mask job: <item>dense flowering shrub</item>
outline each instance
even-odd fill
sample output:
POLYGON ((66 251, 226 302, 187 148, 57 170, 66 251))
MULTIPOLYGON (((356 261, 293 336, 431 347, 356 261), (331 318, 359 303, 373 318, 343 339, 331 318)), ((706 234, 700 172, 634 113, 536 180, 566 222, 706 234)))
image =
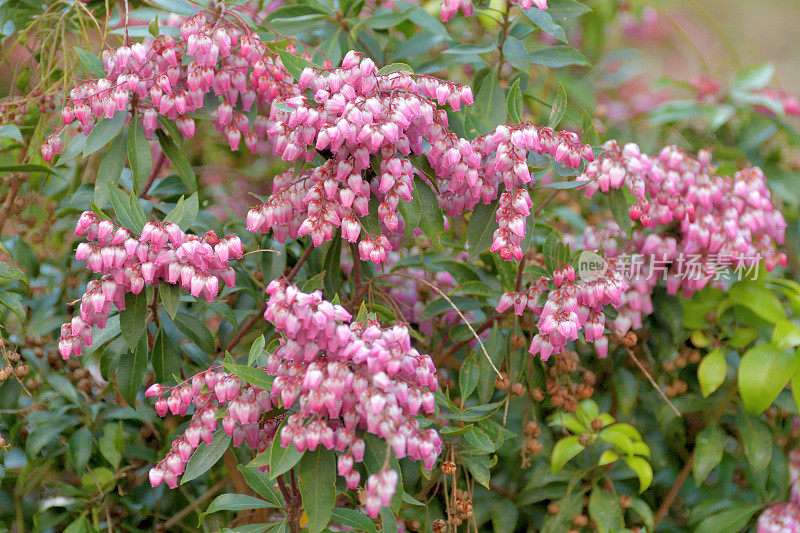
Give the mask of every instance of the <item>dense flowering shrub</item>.
POLYGON ((0 196, 0 399, 0 523, 12 530, 100 530, 355 531, 793 531, 798 528, 800 286, 797 273, 796 97, 772 84, 769 66, 743 70, 729 82, 704 75, 658 90, 621 68, 614 35, 650 45, 671 39, 658 10, 571 0, 416 3, 300 0, 284 3, 136 4, 89 2, 20 7, 1 27, 0 38, 20 63, 0 111, 0 196))

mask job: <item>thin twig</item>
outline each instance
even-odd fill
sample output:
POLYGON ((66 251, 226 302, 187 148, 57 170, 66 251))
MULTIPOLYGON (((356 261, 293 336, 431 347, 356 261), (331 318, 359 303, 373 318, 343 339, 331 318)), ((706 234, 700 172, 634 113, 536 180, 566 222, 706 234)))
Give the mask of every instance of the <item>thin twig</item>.
POLYGON ((142 198, 146 195, 155 180, 161 169, 166 159, 166 154, 162 151, 157 160, 150 173, 142 191, 139 196, 142 198))
POLYGON ((651 375, 630 348, 626 348, 627 353, 658 393, 675 413, 678 417, 682 416, 680 412, 660 388, 651 375))
POLYGON ((658 509, 654 517, 653 525, 654 529, 664 517, 668 511, 686 479, 692 470, 694 459, 694 450, 687 459, 683 467, 677 476, 676 480, 658 509))
POLYGON ((203 494, 163 524, 164 530, 168 530, 173 526, 177 524, 185 517, 200 505, 206 501, 224 487, 228 483, 229 479, 223 479, 209 489, 203 494))

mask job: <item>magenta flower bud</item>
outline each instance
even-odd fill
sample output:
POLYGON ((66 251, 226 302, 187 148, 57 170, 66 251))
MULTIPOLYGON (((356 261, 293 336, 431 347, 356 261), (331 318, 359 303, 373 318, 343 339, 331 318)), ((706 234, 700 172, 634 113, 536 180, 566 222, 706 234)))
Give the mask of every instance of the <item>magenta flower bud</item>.
POLYGON ((162 391, 162 387, 159 383, 155 383, 149 387, 148 388, 145 393, 146 398, 147 397, 156 397, 160 395, 162 391))
POLYGON ((158 416, 163 417, 167 415, 168 409, 167 401, 161 396, 155 403, 155 408, 158 416))

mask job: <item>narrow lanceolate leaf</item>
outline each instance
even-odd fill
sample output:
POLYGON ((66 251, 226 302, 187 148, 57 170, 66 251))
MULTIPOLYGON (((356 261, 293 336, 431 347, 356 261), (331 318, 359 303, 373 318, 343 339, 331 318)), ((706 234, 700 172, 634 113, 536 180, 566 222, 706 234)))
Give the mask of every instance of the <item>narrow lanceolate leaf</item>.
POLYGON ((180 290, 178 286, 164 282, 159 284, 158 288, 159 290, 159 296, 164 306, 164 309, 171 318, 174 319, 177 313, 180 301, 180 290))
POLYGON ((140 338, 144 335, 146 326, 147 308, 148 302, 146 292, 144 291, 138 294, 129 293, 125 295, 125 309, 120 312, 120 325, 123 337, 131 349, 136 347, 140 338))
POLYGON ((275 489, 272 482, 269 482, 268 477, 261 473, 254 467, 239 465, 238 469, 242 474, 249 487, 266 500, 278 507, 283 506, 284 502, 283 497, 280 492, 275 489))
POLYGON ((136 398, 144 380, 148 361, 148 348, 146 336, 141 335, 135 349, 130 353, 121 356, 117 370, 117 384, 121 394, 126 403, 132 407, 136 405, 136 398))
POLYGON ((193 192, 197 189, 197 180, 191 165, 175 143, 164 131, 159 129, 156 132, 159 142, 166 155, 175 167, 177 173, 186 187, 188 191, 193 192))
POLYGON ((180 374, 181 361, 175 348, 163 329, 160 329, 153 344, 152 355, 151 359, 156 378, 156 382, 163 384, 169 383, 173 380, 172 376, 180 374))
POLYGON ((101 59, 92 53, 76 46, 73 49, 82 65, 94 76, 100 78, 105 77, 107 74, 105 68, 101 59))
POLYGON ((110 188, 117 186, 121 174, 124 167, 125 157, 125 153, 126 133, 123 131, 118 134, 105 154, 99 166, 95 183, 94 203, 99 206, 104 206, 110 197, 110 188))
POLYGON ((519 79, 516 79, 509 90, 507 98, 507 112, 511 122, 517 123, 522 121, 523 107, 523 103, 522 92, 519 86, 519 79))
POLYGON ((230 435, 225 434, 224 430, 220 429, 215 432, 213 441, 211 445, 200 444, 187 463, 186 468, 181 480, 181 484, 184 484, 199 477, 213 467, 222 456, 227 449, 232 439, 230 435))
POLYGON ((476 205, 471 214, 466 233, 469 250, 469 258, 475 258, 490 247, 492 242, 493 234, 498 227, 495 215, 497 208, 495 201, 491 205, 480 203, 476 205))
POLYGON ((237 511, 254 509, 273 508, 275 505, 259 498, 243 494, 224 494, 215 498, 209 506, 207 510, 200 515, 198 522, 199 527, 207 515, 219 511, 237 511))
POLYGON ((558 90, 551 109, 548 126, 554 129, 557 127, 566 111, 567 103, 567 96, 562 84, 559 82, 558 90))
POLYGON ((236 375, 248 384, 255 386, 263 390, 270 390, 274 377, 269 374, 264 370, 257 368, 225 362, 223 362, 223 366, 227 371, 236 375))
MULTIPOLYGON (((279 431, 275 434, 279 436, 273 440, 269 450, 268 461, 270 475, 270 479, 274 479, 281 474, 285 473, 297 464, 303 455, 291 442, 287 448, 281 447, 280 431, 279 427, 279 431)), ((259 464, 255 462, 260 458, 258 457, 248 466, 255 466, 259 464)))
POLYGON ((141 122, 135 117, 130 126, 127 139, 127 155, 129 164, 133 177, 135 190, 137 195, 141 193, 152 168, 152 160, 149 146, 141 122))
POLYGON ((30 285, 26 275, 18 268, 8 263, 0 263, 0 278, 2 278, 19 281, 26 285, 30 285))
POLYGON ((300 478, 299 487, 302 496, 303 506, 309 521, 308 527, 311 533, 318 533, 325 529, 331 518, 337 492, 335 484, 336 478, 336 459, 333 452, 320 446, 313 452, 309 452, 304 455, 298 466, 298 473, 300 478))
POLYGON ((414 194, 419 197, 421 208, 420 228, 431 240, 438 240, 438 236, 444 231, 444 221, 442 212, 439 206, 436 194, 426 182, 418 178, 415 182, 414 194))
POLYGON ((332 514, 332 520, 346 526, 350 527, 357 531, 364 531, 368 533, 376 533, 376 528, 375 523, 368 517, 356 509, 342 508, 334 508, 332 514))
POLYGON ((98 151, 112 141, 122 129, 124 125, 126 113, 122 111, 118 111, 111 119, 101 119, 94 127, 87 138, 83 153, 84 157, 88 156, 98 151))

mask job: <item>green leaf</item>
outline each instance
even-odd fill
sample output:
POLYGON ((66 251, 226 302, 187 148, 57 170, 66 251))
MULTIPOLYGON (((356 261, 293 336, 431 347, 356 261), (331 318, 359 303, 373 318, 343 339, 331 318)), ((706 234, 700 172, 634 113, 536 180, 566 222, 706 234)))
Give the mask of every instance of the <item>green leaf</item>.
POLYGON ((112 141, 120 132, 125 124, 126 112, 122 111, 117 111, 113 117, 109 119, 102 119, 96 124, 87 137, 83 152, 84 157, 88 156, 98 151, 112 141))
POLYGON ((253 509, 274 508, 275 505, 267 501, 251 496, 243 494, 222 494, 214 499, 206 511, 199 516, 198 527, 203 523, 205 517, 209 514, 219 511, 237 511, 253 509))
POLYGON ((13 165, 0 165, 0 172, 29 172, 27 173, 38 172, 47 173, 53 175, 58 175, 55 171, 43 165, 37 164, 17 164, 13 165))
POLYGON ((582 138, 583 142, 591 146, 595 146, 599 144, 599 137, 594 126, 594 122, 588 112, 584 108, 582 119, 582 127, 583 133, 582 138))
POLYGON ((265 339, 263 333, 253 342, 249 351, 248 358, 248 366, 252 366, 258 359, 261 356, 265 349, 265 339))
POLYGON ((299 80, 300 76, 305 68, 311 68, 317 72, 323 70, 320 66, 294 55, 283 49, 276 49, 277 52, 280 57, 283 64, 287 71, 295 80, 299 80))
POLYGON ((192 192, 197 191, 197 179, 191 166, 185 156, 174 142, 164 131, 159 129, 155 133, 164 152, 174 166, 179 176, 188 190, 192 192))
POLYGON ((519 520, 519 511, 512 501, 502 498, 492 503, 491 508, 492 531, 496 533, 513 533, 519 520))
POLYGON ((337 493, 335 484, 337 475, 336 468, 336 460, 333 452, 318 445, 316 451, 305 453, 298 466, 299 489, 302 496, 303 506, 309 521, 308 527, 311 533, 319 533, 326 528, 331 518, 337 493))
POLYGON ((23 283, 27 286, 30 286, 28 279, 26 274, 24 273, 17 267, 8 263, 2 262, 4 263, 0 263, 0 278, 9 279, 19 281, 23 283))
POLYGON ((243 465, 238 465, 238 469, 242 474, 246 481, 249 487, 266 500, 278 507, 282 507, 285 503, 281 494, 273 488, 272 484, 267 482, 268 477, 264 474, 260 473, 256 467, 250 467, 243 465))
POLYGON ((631 221, 629 213, 629 207, 625 195, 621 189, 612 189, 604 196, 608 199, 609 207, 616 222, 622 231, 627 235, 631 235, 631 221))
POLYGON ((379 73, 384 75, 389 74, 395 72, 401 72, 411 74, 415 73, 412 67, 406 64, 401 62, 396 63, 392 63, 383 67, 379 71, 379 73))
POLYGON ((123 398, 129 406, 134 407, 136 403, 136 398, 144 380, 148 361, 148 348, 146 336, 141 335, 135 349, 130 353, 122 355, 119 361, 116 374, 118 387, 123 398))
POLYGON ((539 49, 529 54, 528 58, 529 62, 552 68, 559 68, 572 65, 582 66, 586 66, 590 64, 586 57, 573 47, 562 45, 548 47, 539 49))
POLYGON ((159 329, 152 350, 152 364, 155 374, 156 382, 164 384, 172 381, 174 375, 179 375, 181 366, 181 361, 175 348, 168 336, 163 329, 159 329))
POLYGON ((622 513, 617 496, 611 492, 595 486, 590 494, 588 508, 590 517, 594 520, 597 530, 601 533, 607 533, 619 530, 624 524, 622 513))
POLYGON ((564 28, 555 22, 549 13, 545 10, 533 9, 524 10, 523 12, 530 21, 536 26, 549 35, 566 44, 568 42, 564 28))
POLYGON ((107 74, 102 60, 92 53, 74 45, 73 50, 84 67, 94 76, 98 78, 103 78, 107 76, 107 74))
POLYGON ((510 65, 522 72, 526 73, 529 71, 530 63, 530 54, 527 50, 523 41, 509 34, 503 46, 503 55, 510 65))
POLYGON ((644 523, 648 531, 653 531, 654 527, 654 517, 653 512, 649 505, 644 501, 638 498, 632 498, 630 509, 640 517, 644 523))
POLYGON ((177 313, 180 301, 180 288, 176 285, 165 282, 161 283, 161 281, 158 286, 159 292, 159 296, 168 315, 174 320, 177 313))
POLYGON ((698 486, 703 484, 712 470, 719 464, 723 456, 724 446, 727 439, 727 435, 718 425, 714 424, 706 427, 697 436, 692 467, 692 471, 695 482, 698 486))
POLYGON ((368 533, 376 533, 376 527, 373 521, 368 517, 356 509, 342 508, 333 508, 331 520, 354 529, 356 531, 364 531, 368 533))
POLYGON ((395 27, 409 18, 414 8, 400 11, 385 13, 374 15, 364 20, 363 24, 369 28, 378 29, 386 29, 395 27))
POLYGON ((499 85, 497 67, 487 74, 481 84, 472 109, 475 117, 478 119, 480 126, 478 133, 485 133, 493 129, 498 125, 506 122, 506 98, 503 88, 499 85))
POLYGON ((478 383, 480 370, 474 358, 469 358, 464 362, 459 371, 459 389, 462 398, 466 400, 475 389, 478 383))
POLYGON ((11 124, 0 125, 0 137, 9 138, 18 142, 21 143, 23 142, 22 134, 18 126, 11 124))
POLYGON ((495 44, 458 44, 443 51, 442 54, 449 55, 478 55, 492 52, 498 49, 495 44))
POLYGON ((495 451, 495 446, 488 434, 476 426, 471 426, 464 434, 464 438, 465 442, 478 452, 483 453, 491 453, 495 451))
POLYGON ((236 375, 249 384, 264 390, 270 391, 274 377, 267 373, 266 370, 259 368, 225 362, 223 362, 223 366, 227 371, 236 375))
POLYGON ((644 458, 637 456, 627 456, 622 459, 637 475, 639 479, 640 493, 647 489, 652 482, 653 476, 653 471, 649 462, 644 458))
POLYGON ((800 343, 800 327, 789 321, 784 319, 779 321, 775 326, 772 337, 772 343, 779 349, 785 349, 797 347, 800 343))
POLYGON ((746 307, 762 318, 774 324, 778 323, 786 318, 786 314, 782 305, 776 294, 757 281, 745 280, 736 283, 729 289, 729 298, 732 303, 746 307))
POLYGON ((175 324, 180 331, 190 339, 202 350, 208 354, 213 354, 215 351, 215 343, 214 338, 207 326, 200 320, 194 316, 184 312, 179 312, 175 319, 175 324))
POLYGON ((133 177, 135 191, 138 196, 141 193, 152 168, 152 161, 150 149, 140 120, 136 117, 134 117, 129 128, 127 139, 127 155, 129 164, 133 177))
POLYGON ((476 481, 488 489, 490 488, 490 469, 494 463, 487 455, 477 455, 475 456, 462 456, 462 461, 476 481))
POLYGON ((125 309, 119 312, 120 320, 120 324, 122 335, 129 347, 133 350, 137 345, 139 340, 146 330, 146 321, 148 309, 148 301, 146 291, 143 291, 138 294, 128 293, 125 296, 125 309))
POLYGON ((472 259, 477 257, 482 253, 490 248, 492 241, 493 233, 497 228, 497 224, 495 213, 497 206, 496 201, 491 204, 487 205, 483 203, 479 203, 473 208, 466 231, 467 243, 469 247, 469 258, 472 259))
POLYGON ((100 206, 104 206, 110 197, 109 189, 113 187, 116 188, 124 166, 125 158, 125 145, 127 136, 124 131, 117 135, 101 161, 97 173, 95 184, 94 203, 100 206))
POLYGON ((117 187, 112 187, 109 191, 111 202, 117 219, 121 225, 135 233, 141 233, 143 226, 138 225, 137 218, 133 215, 129 196, 117 187))
POLYGON ((227 449, 232 439, 231 435, 226 435, 222 428, 215 432, 213 441, 211 445, 201 444, 192 455, 187 463, 186 468, 181 480, 181 484, 184 484, 199 477, 206 472, 217 463, 227 449))
POLYGON ((551 109, 548 126, 554 129, 557 127, 565 113, 567 105, 567 96, 562 84, 559 82, 558 90, 551 109))
POLYGON ((764 88, 770 81, 773 78, 775 69, 773 63, 766 63, 761 65, 745 69, 736 74, 731 85, 733 89, 744 91, 751 91, 764 88))
POLYGON ((68 448, 70 457, 76 470, 80 472, 86 465, 92 453, 93 443, 94 440, 90 430, 86 427, 82 427, 74 433, 70 439, 68 448))
POLYGON ((739 420, 738 427, 745 455, 752 468, 753 472, 759 475, 766 471, 772 458, 773 442, 773 438, 771 430, 760 420, 745 413, 741 413, 737 420, 739 420))
POLYGON ((551 456, 551 471, 554 473, 558 472, 567 462, 579 454, 585 447, 579 443, 579 437, 575 435, 563 438, 558 441, 553 448, 551 456))
POLYGON ((280 438, 275 438, 272 443, 269 450, 269 467, 270 479, 274 479, 278 476, 288 471, 298 463, 304 454, 299 452, 295 446, 291 442, 287 448, 281 447, 280 438))
POLYGON ((760 505, 737 505, 731 508, 726 509, 703 520, 694 531, 697 533, 737 533, 742 531, 753 515, 763 507, 760 505))
POLYGON ((728 366, 724 355, 720 348, 716 348, 707 354, 703 359, 698 367, 697 373, 702 395, 707 397, 717 390, 723 383, 727 374, 728 366))
POLYGON ((605 466, 613 463, 617 461, 620 457, 620 456, 615 450, 609 449, 603 452, 598 460, 598 466, 605 466))
POLYGON ((158 16, 157 13, 155 17, 148 26, 148 31, 154 38, 158 38, 160 34, 160 30, 159 25, 158 16))
POLYGON ((742 357, 738 371, 738 381, 741 398, 746 409, 753 414, 759 414, 769 407, 794 373, 797 361, 793 353, 788 350, 779 350, 769 342, 750 348, 742 357))
POLYGON ((523 107, 523 101, 522 92, 519 87, 520 80, 516 78, 509 91, 506 104, 508 115, 512 123, 517 123, 522 121, 523 107))
POLYGON ((439 206, 437 195, 425 181, 417 178, 414 182, 414 190, 420 201, 421 211, 420 228, 431 240, 438 241, 438 237, 445 229, 442 211, 439 206))
POLYGON ((115 423, 108 423, 104 425, 103 434, 98 442, 99 449, 104 458, 110 463, 115 470, 118 468, 122 457, 122 453, 125 443, 122 428, 119 422, 115 423))

